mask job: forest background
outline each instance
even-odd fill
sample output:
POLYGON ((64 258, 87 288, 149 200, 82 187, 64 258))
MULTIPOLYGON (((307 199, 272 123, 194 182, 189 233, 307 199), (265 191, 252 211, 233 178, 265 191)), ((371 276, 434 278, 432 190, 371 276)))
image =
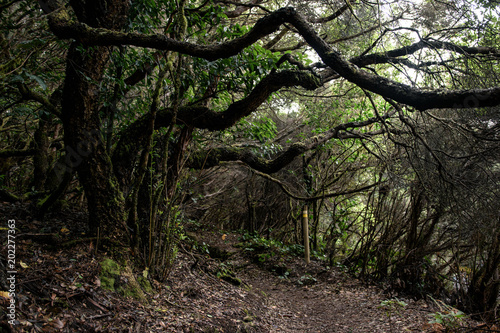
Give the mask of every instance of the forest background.
POLYGON ((166 279, 175 259, 177 244, 184 240, 184 222, 215 223, 224 230, 241 230, 302 250, 301 211, 306 204, 310 212, 310 241, 314 257, 334 265, 342 265, 361 278, 385 283, 418 296, 434 295, 468 312, 495 321, 498 311, 500 248, 500 125, 499 42, 498 2, 482 0, 438 1, 341 1, 249 0, 245 2, 184 0, 30 1, 12 0, 0 4, 0 200, 11 202, 27 201, 40 219, 61 209, 84 207, 88 212, 88 232, 95 237, 97 244, 149 270, 155 279, 166 279))

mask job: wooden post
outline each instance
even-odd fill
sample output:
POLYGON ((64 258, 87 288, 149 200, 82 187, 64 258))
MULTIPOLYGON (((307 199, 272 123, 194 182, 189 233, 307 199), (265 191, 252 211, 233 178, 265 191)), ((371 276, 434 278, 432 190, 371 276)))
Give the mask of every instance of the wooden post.
POLYGON ((305 258, 306 264, 310 264, 310 255, 309 240, 308 219, 308 208, 307 204, 305 204, 303 209, 302 222, 303 235, 305 252, 305 258))

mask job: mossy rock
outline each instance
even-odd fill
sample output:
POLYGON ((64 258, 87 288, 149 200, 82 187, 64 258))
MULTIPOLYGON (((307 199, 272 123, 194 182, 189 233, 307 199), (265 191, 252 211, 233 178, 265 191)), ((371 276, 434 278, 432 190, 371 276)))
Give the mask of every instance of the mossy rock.
POLYGON ((142 301, 146 301, 146 298, 142 288, 148 292, 152 292, 152 288, 148 281, 147 285, 143 280, 143 285, 140 284, 134 275, 129 265, 121 266, 111 259, 107 258, 100 263, 101 267, 100 279, 102 288, 107 290, 114 291, 125 297, 131 297, 142 301))

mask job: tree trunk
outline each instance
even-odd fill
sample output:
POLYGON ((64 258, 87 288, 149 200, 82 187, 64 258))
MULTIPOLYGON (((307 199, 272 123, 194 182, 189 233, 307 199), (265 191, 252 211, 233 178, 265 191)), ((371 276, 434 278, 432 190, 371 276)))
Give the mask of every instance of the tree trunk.
POLYGON ((49 141, 47 136, 47 132, 49 127, 49 121, 47 117, 41 116, 39 122, 38 127, 34 134, 35 143, 36 147, 35 153, 33 157, 34 173, 33 185, 36 191, 43 191, 45 188, 45 184, 49 167, 49 141))
POLYGON ((100 132, 101 124, 99 117, 99 85, 109 57, 109 48, 100 47, 86 48, 75 41, 70 48, 67 58, 67 70, 62 103, 65 147, 66 151, 66 167, 76 169, 80 181, 84 188, 87 197, 89 214, 89 228, 91 233, 106 237, 116 238, 120 241, 125 241, 125 232, 124 199, 119 190, 110 159, 108 155, 100 132))
MULTIPOLYGON (((126 234, 126 228, 124 208, 124 198, 117 185, 117 181, 110 158, 107 152, 101 133, 102 124, 99 116, 101 84, 111 51, 111 47, 89 47, 75 40, 70 46, 67 57, 66 74, 63 91, 62 104, 62 118, 64 129, 64 139, 66 154, 65 168, 76 170, 79 180, 84 188, 87 199, 89 214, 89 226, 90 232, 125 245, 129 244, 126 234)), ((90 0, 82 2, 69 1, 79 21, 94 27, 100 27, 115 30, 120 30, 126 21, 128 10, 129 2, 124 0, 111 0, 105 1, 90 0)))

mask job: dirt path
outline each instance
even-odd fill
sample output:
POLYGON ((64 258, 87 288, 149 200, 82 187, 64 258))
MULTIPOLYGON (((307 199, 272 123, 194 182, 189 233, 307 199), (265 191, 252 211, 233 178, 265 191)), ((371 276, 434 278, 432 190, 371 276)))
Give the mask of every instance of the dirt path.
POLYGON ((309 286, 298 285, 290 281, 282 281, 258 268, 254 267, 249 269, 245 279, 253 288, 254 292, 263 292, 271 309, 269 316, 283 319, 271 328, 270 332, 403 332, 411 331, 422 332, 428 326, 428 312, 418 308, 424 304, 416 304, 412 302, 397 313, 388 313, 381 303, 388 298, 375 287, 367 287, 356 281, 346 281, 332 273, 327 273, 330 280, 317 282, 309 286))
MULTIPOLYGON (((437 311, 433 305, 401 298, 407 305, 390 310, 382 304, 397 305, 392 296, 383 293, 379 287, 365 285, 339 269, 328 269, 316 260, 306 266, 300 257, 284 255, 265 256, 262 262, 256 252, 248 251, 243 247, 235 247, 240 240, 236 234, 223 235, 217 231, 200 230, 197 235, 197 246, 181 248, 169 278, 165 282, 152 281, 155 288, 143 303, 103 289, 99 281, 100 263, 105 258, 104 254, 94 255, 91 244, 83 242, 62 250, 42 242, 34 242, 30 239, 19 240, 16 246, 20 266, 16 287, 18 314, 15 332, 196 332, 217 333, 340 332, 444 332, 440 326, 428 324, 430 313, 437 311), (235 275, 232 280, 223 278, 229 272, 235 275)), ((22 216, 20 211, 8 212, 12 216, 20 216, 16 223, 20 233, 29 233, 42 228, 44 223, 22 216)), ((56 231, 68 227, 71 233, 78 234, 74 215, 67 215, 50 222, 56 231)), ((9 301, 0 297, 0 304, 5 305, 9 301)), ((0 321, 0 327, 6 323, 4 314, 0 321)), ((0 205, 0 212, 12 207, 0 205)))
POLYGON ((262 304, 259 310, 255 309, 254 327, 259 327, 266 332, 415 332, 432 332, 440 328, 429 324, 431 307, 423 301, 416 302, 408 299, 399 299, 407 305, 402 306, 396 298, 383 293, 381 289, 375 286, 368 286, 338 269, 327 269, 319 262, 314 261, 307 266, 301 258, 276 256, 263 263, 255 261, 255 254, 242 251, 234 252, 234 247, 238 241, 237 236, 231 235, 223 241, 216 236, 205 236, 205 240, 220 252, 226 251, 233 254, 225 264, 235 268, 237 275, 246 285, 249 292, 256 296, 262 304), (287 272, 280 277, 276 271, 287 272))

